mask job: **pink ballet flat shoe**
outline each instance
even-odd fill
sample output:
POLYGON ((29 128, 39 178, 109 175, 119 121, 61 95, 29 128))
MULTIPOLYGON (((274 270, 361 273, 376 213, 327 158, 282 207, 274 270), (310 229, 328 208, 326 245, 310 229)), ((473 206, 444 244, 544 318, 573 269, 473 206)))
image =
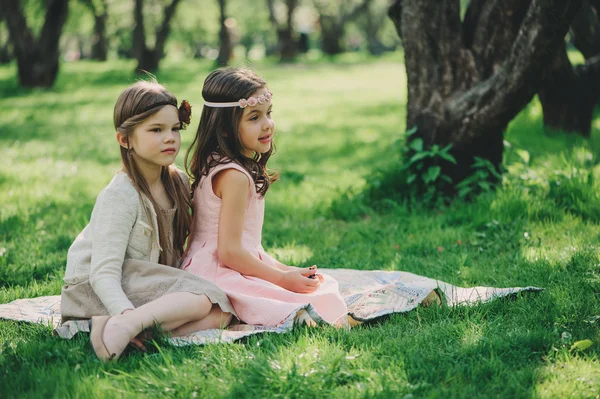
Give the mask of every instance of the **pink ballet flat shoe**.
POLYGON ((105 362, 114 361, 118 359, 121 353, 110 353, 104 342, 102 338, 107 323, 111 316, 94 316, 90 321, 90 342, 94 351, 98 358, 105 362))

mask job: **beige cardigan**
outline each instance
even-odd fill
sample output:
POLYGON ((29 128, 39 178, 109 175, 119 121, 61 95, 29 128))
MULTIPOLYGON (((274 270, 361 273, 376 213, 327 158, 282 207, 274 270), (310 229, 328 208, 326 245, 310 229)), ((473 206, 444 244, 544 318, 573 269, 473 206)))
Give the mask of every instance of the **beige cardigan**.
MULTIPOLYGON (((98 195, 89 223, 79 235, 69 249, 67 257, 67 264, 64 280, 66 284, 78 284, 88 280, 92 288, 111 315, 121 314, 124 310, 135 308, 121 288, 122 267, 125 259, 138 259, 157 263, 161 249, 159 244, 157 214, 151 202, 146 195, 138 193, 125 172, 119 172, 98 195), (151 220, 147 220, 150 213, 151 220)), ((181 172, 182 177, 187 185, 187 177, 181 172)))

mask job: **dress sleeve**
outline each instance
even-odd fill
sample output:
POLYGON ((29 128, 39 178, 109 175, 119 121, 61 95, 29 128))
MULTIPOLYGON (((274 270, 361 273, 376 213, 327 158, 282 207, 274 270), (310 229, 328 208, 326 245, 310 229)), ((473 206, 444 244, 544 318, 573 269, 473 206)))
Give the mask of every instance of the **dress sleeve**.
POLYGON ((128 309, 133 309, 134 307, 124 292, 121 285, 123 264, 131 232, 136 220, 139 203, 136 196, 133 196, 109 189, 102 192, 97 199, 90 224, 92 240, 92 251, 89 281, 93 289, 111 315, 117 315, 128 309))

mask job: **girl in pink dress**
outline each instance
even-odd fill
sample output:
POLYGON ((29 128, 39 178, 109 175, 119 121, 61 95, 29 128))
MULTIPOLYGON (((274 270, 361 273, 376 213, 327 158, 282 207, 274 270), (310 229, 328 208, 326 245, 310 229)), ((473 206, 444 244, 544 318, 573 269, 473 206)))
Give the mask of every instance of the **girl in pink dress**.
POLYGON ((264 80, 247 68, 228 68, 215 70, 205 80, 202 94, 205 101, 197 134, 186 156, 188 171, 195 178, 192 186, 194 222, 182 268, 213 283, 225 291, 241 321, 247 324, 273 326, 281 323, 289 317, 295 317, 296 321, 310 325, 325 323, 337 326, 348 326, 347 307, 339 292, 337 281, 328 275, 317 274, 317 267, 300 268, 283 264, 267 254, 261 244, 262 229, 264 214, 264 196, 278 176, 267 169, 267 163, 272 153, 275 125, 271 113, 271 94, 264 80))

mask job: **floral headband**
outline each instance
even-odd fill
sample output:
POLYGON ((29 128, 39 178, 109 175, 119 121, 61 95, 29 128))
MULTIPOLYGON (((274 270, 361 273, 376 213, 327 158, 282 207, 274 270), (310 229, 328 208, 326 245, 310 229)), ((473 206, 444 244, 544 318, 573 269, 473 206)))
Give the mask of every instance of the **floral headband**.
POLYGON ((253 107, 258 104, 262 104, 271 100, 273 95, 267 88, 267 92, 256 97, 250 97, 247 99, 240 99, 239 101, 231 102, 211 102, 205 101, 204 104, 206 106, 216 108, 233 107, 237 107, 244 108, 248 106, 253 107))

